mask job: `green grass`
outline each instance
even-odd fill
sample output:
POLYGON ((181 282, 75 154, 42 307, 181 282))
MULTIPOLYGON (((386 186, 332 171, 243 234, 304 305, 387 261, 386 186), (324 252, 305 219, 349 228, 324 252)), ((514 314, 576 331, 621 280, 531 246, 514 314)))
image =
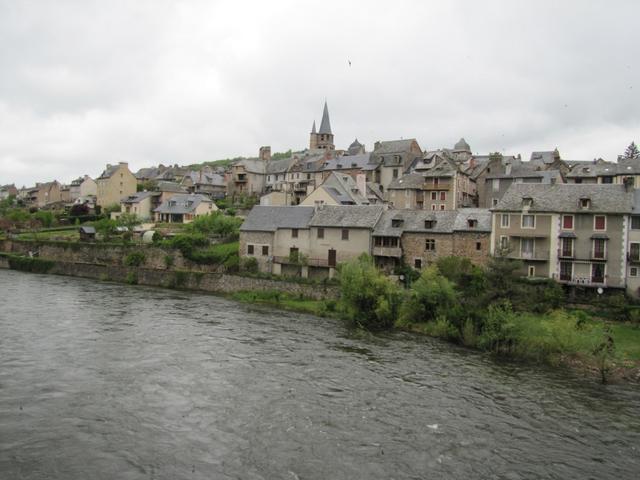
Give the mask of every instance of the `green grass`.
POLYGON ((613 336, 615 340, 617 349, 624 358, 636 362, 640 362, 640 327, 624 323, 616 323, 611 325, 613 332, 613 336))
POLYGON ((321 316, 335 316, 335 302, 322 300, 315 300, 277 291, 270 290, 268 291, 246 291, 236 292, 230 295, 231 298, 239 302, 274 306, 282 309, 321 316))
POLYGON ((52 240, 75 241, 79 241, 79 233, 77 227, 72 228, 74 229, 57 230, 33 232, 22 233, 18 235, 18 239, 27 240, 52 240))

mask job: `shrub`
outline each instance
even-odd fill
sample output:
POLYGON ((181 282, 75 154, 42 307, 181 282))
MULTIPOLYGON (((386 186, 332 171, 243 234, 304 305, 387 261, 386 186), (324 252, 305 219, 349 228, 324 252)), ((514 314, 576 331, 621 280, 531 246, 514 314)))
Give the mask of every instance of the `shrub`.
POLYGON ((174 264, 174 257, 171 255, 168 254, 164 256, 164 262, 167 269, 170 269, 174 264))
POLYGON ((483 328, 478 343, 481 348, 499 354, 508 354, 512 352, 515 346, 516 341, 515 318, 511 305, 507 302, 499 304, 490 305, 486 313, 486 317, 483 324, 483 328))
POLYGON ((126 276, 125 281, 128 285, 129 284, 133 285, 138 283, 137 273, 134 271, 129 271, 126 276))
POLYGON ((370 329, 381 329, 391 327, 396 317, 400 300, 400 292, 397 286, 389 279, 375 268, 372 257, 363 254, 356 259, 340 265, 339 272, 341 298, 340 303, 348 322, 352 325, 370 329))
POLYGON ((239 270, 240 264, 239 256, 237 255, 232 255, 227 258, 224 262, 225 271, 230 272, 236 272, 239 270))
POLYGON ((10 255, 8 258, 10 268, 16 270, 17 270, 35 273, 46 273, 53 268, 55 262, 50 260, 43 259, 35 257, 30 257, 14 255, 10 255))
POLYGON ((246 257, 241 259, 240 268, 242 271, 256 273, 254 272, 258 272, 259 268, 257 259, 254 257, 246 257))
POLYGON ((456 304, 456 293, 453 284, 443 276, 440 273, 437 266, 430 266, 423 270, 419 279, 414 282, 400 309, 399 324, 406 325, 413 323, 417 323, 428 322, 440 317, 450 320, 456 317, 452 316, 454 307, 456 304))
POLYGON ((124 261, 124 265, 129 266, 138 267, 143 264, 145 260, 145 256, 144 252, 138 251, 134 251, 125 256, 124 261))

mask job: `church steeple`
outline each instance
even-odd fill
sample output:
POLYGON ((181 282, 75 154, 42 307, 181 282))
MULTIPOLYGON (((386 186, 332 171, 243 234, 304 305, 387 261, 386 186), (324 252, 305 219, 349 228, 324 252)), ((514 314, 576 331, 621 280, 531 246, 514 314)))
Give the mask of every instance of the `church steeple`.
POLYGON ((312 131, 310 135, 310 149, 316 149, 335 150, 331 128, 327 103, 325 100, 323 114, 319 131, 316 133, 315 121, 314 120, 312 131))

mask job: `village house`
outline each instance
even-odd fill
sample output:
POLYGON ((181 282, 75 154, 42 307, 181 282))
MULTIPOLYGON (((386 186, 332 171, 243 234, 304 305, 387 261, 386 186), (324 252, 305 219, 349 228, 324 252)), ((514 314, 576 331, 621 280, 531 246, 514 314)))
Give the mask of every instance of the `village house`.
POLYGON ((241 227, 240 242, 240 255, 256 257, 261 270, 277 274, 319 278, 333 277, 337 263, 354 258, 363 253, 371 254, 371 234, 385 206, 332 206, 321 205, 314 207, 299 206, 293 207, 277 207, 257 206, 252 209, 241 227))
POLYGON ((36 183, 35 187, 26 189, 26 193, 23 199, 26 205, 40 208, 61 201, 61 185, 56 179, 55 181, 44 183, 36 183))
POLYGON ((108 165, 101 175, 96 180, 97 187, 96 204, 102 207, 113 205, 119 205, 122 197, 135 194, 137 187, 137 182, 135 177, 130 171, 126 162, 121 162, 116 165, 108 165))
POLYGON ((321 185, 317 188, 300 203, 300 205, 310 206, 314 206, 318 204, 331 205, 368 205, 372 203, 383 203, 380 197, 378 202, 370 202, 370 195, 375 196, 375 192, 367 188, 366 179, 365 174, 361 174, 354 180, 353 176, 332 172, 321 185))
POLYGON ((121 210, 120 214, 125 214, 136 215, 136 217, 142 221, 152 220, 154 216, 153 213, 154 209, 158 207, 155 200, 160 196, 160 192, 143 191, 145 192, 138 192, 121 199, 121 210))
POLYGON ((454 256, 469 258, 474 264, 481 265, 485 264, 489 257, 491 233, 491 213, 488 209, 467 208, 451 211, 388 210, 383 213, 373 232, 373 255, 377 266, 389 272, 403 262, 415 269, 420 269, 443 257, 454 256))
POLYGON ((167 200, 154 210, 156 222, 175 223, 191 223, 197 216, 206 215, 218 210, 218 209, 211 199, 203 195, 191 194, 174 194, 167 200))
POLYGON ((627 293, 636 298, 640 297, 640 190, 635 189, 633 193, 633 204, 632 209, 633 213, 630 217, 627 223, 627 236, 628 240, 626 270, 626 283, 627 293))
POLYGON ((14 184, 7 184, 9 185, 0 186, 0 200, 4 200, 11 196, 17 197, 18 195, 18 190, 15 186, 14 184))
POLYGON ((92 178, 87 175, 83 176, 76 179, 71 182, 69 187, 71 200, 74 201, 80 197, 97 196, 97 184, 92 178))
POLYGON ((521 260, 524 266, 522 274, 531 277, 553 278, 564 284, 572 286, 624 288, 626 284, 627 266, 627 227, 634 200, 633 189, 628 185, 525 184, 514 184, 507 191, 497 206, 493 208, 491 250, 493 254, 521 260))
POLYGON ((422 158, 423 154, 418 143, 415 139, 388 141, 379 141, 375 143, 370 162, 380 168, 380 175, 379 182, 384 193, 392 181, 401 177, 416 160, 422 158))

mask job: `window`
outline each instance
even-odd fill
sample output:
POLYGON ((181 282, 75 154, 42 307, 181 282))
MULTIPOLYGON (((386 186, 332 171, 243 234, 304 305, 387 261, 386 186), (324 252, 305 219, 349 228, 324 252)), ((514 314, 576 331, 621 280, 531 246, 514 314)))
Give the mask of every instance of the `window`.
POLYGON ((535 228, 535 215, 522 215, 521 220, 521 227, 524 228, 531 228, 531 229, 535 228))
POLYGON ((431 208, 434 212, 437 208, 437 205, 436 204, 432 204, 431 207, 431 208))
POLYGON ((528 269, 528 276, 530 277, 534 277, 535 275, 535 267, 533 266, 529 266, 528 269))
POLYGON ((613 177, 611 176, 605 176, 603 177, 602 178, 602 184, 612 184, 613 182, 613 177))
POLYGON ((440 204, 440 210, 445 210, 446 207, 445 204, 440 204))
POLYGON ((590 199, 588 198, 581 198, 580 201, 580 207, 583 209, 588 209, 590 206, 590 199))
POLYGON ((324 239, 324 228, 318 228, 317 231, 317 238, 320 239, 324 239))
POLYGON ((495 207, 498 205, 498 199, 494 198, 492 200, 492 206, 495 207))
POLYGON ((632 261, 640 261, 640 243, 630 243, 630 247, 629 258, 632 261))
POLYGON ((269 254, 269 246, 265 245, 263 246, 262 247, 262 255, 264 256, 268 256, 269 254))
POLYGON ((253 255, 254 253, 254 245, 247 245, 247 254, 249 255, 253 255))
POLYGON ((593 247, 592 258, 604 260, 606 256, 606 243, 605 239, 593 239, 593 247))
POLYGON ((392 219, 392 227, 397 228, 402 226, 403 224, 403 220, 401 219, 392 219))
POLYGON ((397 179, 398 177, 398 169, 393 169, 393 179, 397 179))
POLYGON ((500 191, 499 190, 500 184, 500 180, 498 179, 493 179, 492 182, 492 188, 494 192, 500 191))
POLYGON ((521 256, 524 258, 533 258, 534 254, 535 240, 531 238, 521 238, 521 256))
POLYGON ((414 268, 417 269, 421 269, 422 267, 422 259, 417 258, 415 259, 414 260, 414 268))
POLYGON ((629 276, 632 277, 637 277, 638 275, 638 267, 631 267, 629 271, 629 276))
POLYGON ((601 231, 607 230, 606 229, 606 217, 603 215, 598 215, 594 216, 594 230, 601 231))
POLYGON ((573 267, 573 263, 571 262, 560 262, 560 280, 565 281, 570 281, 572 278, 573 267))
POLYGON ((342 229, 342 240, 349 240, 349 230, 347 229, 342 229))
POLYGON ((437 201, 437 192, 433 191, 431 193, 431 200, 435 201, 436 199, 437 201))
POLYGON ((573 230, 574 226, 574 219, 573 215, 563 215, 562 220, 562 228, 566 230, 573 230))
POLYGON ((640 216, 632 216, 631 219, 631 228, 635 230, 636 230, 640 229, 640 216))
POLYGON ((501 237, 500 235, 500 248, 503 250, 505 250, 509 248, 509 243, 508 236, 506 236, 502 235, 501 237))
POLYGON ((426 239, 425 242, 425 250, 428 251, 435 251, 435 239, 426 239))
POLYGON ((501 214, 501 227, 504 228, 509 228, 510 224, 510 215, 508 214, 501 214))
POLYGON ((292 229, 291 232, 291 237, 294 238, 298 238, 298 229, 292 229))
POLYGON ((435 225, 436 221, 434 220, 425 220, 424 225, 425 225, 425 229, 433 229, 435 225))
POLYGON ((563 257, 573 257, 573 239, 571 238, 562 238, 561 241, 561 249, 560 256, 563 257))
POLYGON ((592 272, 591 279, 592 283, 604 283, 605 273, 605 263, 594 263, 591 268, 592 272))
POLYGON ((441 192, 440 193, 440 200, 442 201, 446 201, 446 193, 447 192, 443 191, 441 192))
POLYGON ((477 226, 477 220, 473 219, 469 219, 467 220, 468 228, 476 228, 477 226))
POLYGON ((476 251, 480 251, 482 248, 482 246, 481 242, 476 242, 476 251))
POLYGON ((533 204, 533 199, 530 197, 523 197, 523 202, 522 200, 523 207, 531 207, 533 204))

